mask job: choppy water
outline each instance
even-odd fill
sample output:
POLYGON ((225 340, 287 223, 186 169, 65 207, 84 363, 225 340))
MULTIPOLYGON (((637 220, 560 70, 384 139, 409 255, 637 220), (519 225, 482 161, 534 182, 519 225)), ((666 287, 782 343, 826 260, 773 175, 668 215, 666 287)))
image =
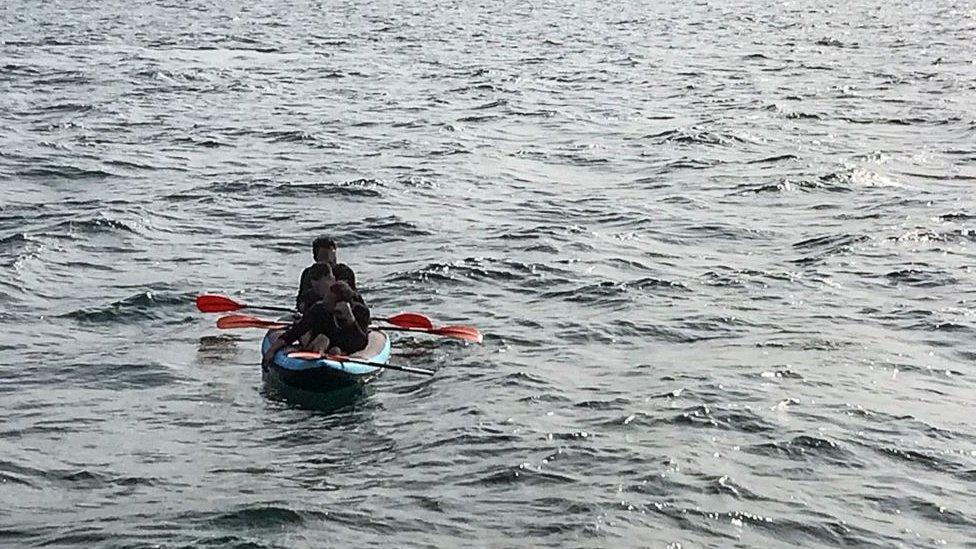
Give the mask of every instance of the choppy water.
POLYGON ((976 219, 976 3, 962 2, 467 2, 93 2, 71 1, 0 5, 0 454, 0 546, 199 547, 406 546, 550 547, 905 546, 976 546, 976 428, 972 424, 976 219), (190 302, 199 291, 221 291, 255 302, 287 303, 309 258, 308 242, 321 232, 337 235, 375 313, 418 309, 445 323, 473 323, 488 335, 481 348, 401 336, 396 361, 438 370, 431 380, 389 371, 344 409, 315 409, 282 400, 264 390, 257 364, 260 332, 219 332, 190 302))

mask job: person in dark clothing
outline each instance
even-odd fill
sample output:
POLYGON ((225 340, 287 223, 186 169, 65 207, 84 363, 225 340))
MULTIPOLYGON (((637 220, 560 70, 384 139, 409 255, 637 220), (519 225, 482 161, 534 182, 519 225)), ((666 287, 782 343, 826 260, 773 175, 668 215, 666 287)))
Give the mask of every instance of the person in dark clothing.
MULTIPOLYGON (((313 241, 312 246, 313 258, 316 263, 328 263, 336 280, 346 282, 355 293, 356 290, 356 282, 354 273, 348 265, 337 262, 337 244, 334 239, 324 236, 320 236, 313 241)), ((308 267, 301 273, 298 293, 296 299, 296 307, 299 312, 303 312, 305 308, 321 298, 316 296, 310 289, 309 270, 313 267, 308 267)))
POLYGON ((328 263, 319 263, 312 266, 309 274, 311 289, 322 298, 308 306, 301 318, 281 334, 264 355, 262 365, 267 368, 277 351, 299 340, 303 340, 304 346, 319 352, 328 350, 329 354, 347 354, 356 352, 366 347, 368 343, 368 327, 370 320, 369 310, 358 296, 345 281, 335 281, 328 263))

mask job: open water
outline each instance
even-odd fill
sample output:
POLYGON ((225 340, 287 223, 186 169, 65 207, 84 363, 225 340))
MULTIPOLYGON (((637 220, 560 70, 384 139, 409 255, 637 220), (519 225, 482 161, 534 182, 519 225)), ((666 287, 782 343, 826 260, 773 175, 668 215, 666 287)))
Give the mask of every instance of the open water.
POLYGON ((0 5, 0 547, 829 547, 976 547, 976 428, 971 407, 976 390, 976 4, 970 0, 559 2, 304 1, 24 1, 0 5), (221 332, 191 304, 200 291, 222 292, 253 303, 288 304, 315 235, 334 234, 376 315, 414 309, 445 323, 474 324, 487 335, 482 347, 416 336, 397 339, 395 362, 438 370, 430 379, 390 371, 345 404, 299 403, 266 390, 258 370, 260 331, 221 332))

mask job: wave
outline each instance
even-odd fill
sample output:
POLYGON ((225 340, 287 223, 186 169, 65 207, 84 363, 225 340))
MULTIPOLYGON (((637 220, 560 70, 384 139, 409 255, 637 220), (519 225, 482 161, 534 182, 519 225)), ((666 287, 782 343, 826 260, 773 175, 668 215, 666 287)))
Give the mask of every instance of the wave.
POLYGON ((469 481, 462 481, 460 485, 469 485, 478 484, 483 485, 516 484, 524 486, 549 486, 575 483, 579 480, 572 476, 549 471, 536 470, 524 465, 499 468, 488 474, 469 481))
POLYGON ((798 259, 790 260, 793 264, 807 265, 824 261, 834 256, 851 253, 857 245, 870 240, 869 236, 845 233, 833 235, 825 235, 806 239, 792 244, 795 249, 807 251, 807 255, 798 259))
POLYGON ((177 165, 161 166, 145 163, 122 160, 107 160, 103 163, 110 166, 136 170, 152 171, 165 169, 184 172, 189 171, 189 168, 177 165))
POLYGON ((211 149, 233 146, 232 144, 223 140, 211 137, 203 137, 185 136, 185 137, 172 138, 171 142, 178 145, 189 145, 211 149))
POLYGON ((711 168, 719 164, 719 162, 714 160, 706 160, 686 157, 680 159, 666 162, 656 170, 660 173, 668 173, 679 170, 703 170, 711 168))
POLYGON ((422 268, 398 273, 385 282, 393 284, 400 282, 413 282, 418 280, 448 282, 467 281, 516 284, 520 287, 513 286, 511 290, 518 291, 528 289, 540 284, 548 285, 557 282, 552 280, 546 280, 544 275, 558 275, 562 273, 561 269, 538 263, 527 263, 511 260, 494 260, 486 258, 466 258, 466 259, 450 263, 431 263, 422 268))
POLYGON ((342 241, 352 244, 366 244, 380 242, 394 242, 430 236, 434 233, 413 223, 393 217, 367 217, 360 220, 351 221, 332 231, 342 235, 342 241))
POLYGON ((260 198, 265 201, 280 198, 346 197, 375 199, 384 196, 380 190, 385 185, 381 182, 373 179, 358 179, 342 182, 290 183, 276 183, 265 180, 220 182, 196 187, 164 196, 165 200, 175 202, 198 201, 211 201, 216 197, 224 196, 240 200, 247 199, 251 200, 260 198))
POLYGON ((851 451, 844 448, 838 443, 828 439, 809 435, 801 435, 786 441, 757 444, 744 449, 745 452, 773 457, 783 457, 793 460, 807 461, 814 460, 821 460, 846 468, 863 468, 864 464, 851 451))
POLYGON ((960 471, 964 468, 958 464, 918 450, 904 449, 892 446, 871 446, 877 453, 896 461, 911 464, 936 471, 940 473, 950 471, 960 471))
POLYGON ((271 189, 269 195, 275 197, 299 198, 328 196, 334 196, 364 198, 379 198, 383 195, 378 189, 379 183, 374 180, 361 179, 346 182, 336 183, 281 184, 271 189))
POLYGON ((188 293, 174 293, 162 291, 147 290, 114 302, 108 305, 90 307, 69 312, 58 316, 86 323, 98 324, 109 323, 126 323, 136 320, 155 320, 166 319, 173 320, 172 314, 174 309, 185 309, 189 310, 192 306, 195 295, 188 293))
POLYGON ((91 104, 67 102, 62 103, 56 103, 42 107, 39 109, 45 112, 56 113, 80 113, 92 111, 95 107, 91 104))
POLYGON ((265 132, 258 134, 261 138, 271 143, 298 143, 311 145, 315 148, 331 149, 338 148, 338 145, 322 137, 304 131, 296 130, 285 130, 283 131, 275 131, 265 132))
POLYGON ((826 115, 815 113, 793 112, 785 112, 785 118, 792 120, 822 120, 826 118, 826 115))
MULTIPOLYGON (((848 47, 845 43, 840 40, 836 38, 830 37, 825 37, 820 39, 815 42, 816 46, 817 45, 840 48, 848 47)), ((856 44, 850 47, 857 47, 856 44)))
POLYGON ((910 513, 936 523, 942 523, 970 529, 976 528, 976 521, 968 517, 961 511, 950 509, 943 505, 932 502, 917 496, 895 496, 887 495, 881 496, 868 494, 863 497, 872 503, 883 513, 903 514, 910 513))
POLYGON ((641 139, 650 140, 653 144, 660 145, 672 143, 698 145, 714 145, 729 146, 742 143, 750 143, 750 140, 730 132, 723 132, 711 131, 695 127, 683 129, 672 129, 654 134, 644 135, 641 139))
POLYGON ((473 110, 483 110, 492 109, 497 107, 508 106, 508 101, 503 99, 502 100, 498 100, 472 107, 473 110))
POLYGON ((16 175, 27 178, 50 179, 89 180, 93 179, 97 180, 120 177, 119 175, 108 171, 96 169, 87 169, 69 165, 53 165, 49 164, 33 168, 17 171, 16 175))
POLYGON ((286 507, 271 505, 256 505, 242 508, 227 512, 216 512, 199 515, 188 516, 184 518, 191 518, 196 522, 205 522, 222 528, 237 529, 243 528, 250 529, 277 529, 304 525, 308 520, 321 521, 329 520, 329 512, 318 511, 296 510, 286 507))
POLYGON ((123 221, 111 219, 104 217, 95 217, 91 218, 74 219, 61 222, 52 227, 44 230, 47 235, 53 232, 63 231, 78 236, 89 236, 98 234, 115 233, 139 234, 138 230, 128 223, 123 221))
MULTIPOLYGON (((33 76, 41 74, 41 71, 37 68, 31 65, 16 64, 8 62, 0 66, 0 74, 6 75, 27 76, 33 76)), ((3 42, 7 45, 11 45, 11 42, 3 42)))
MULTIPOLYGON (((839 117, 838 120, 844 121, 849 123, 862 125, 871 124, 884 124, 900 126, 922 125, 932 123, 929 120, 920 118, 865 118, 839 117)), ((942 121, 939 123, 947 123, 947 121, 942 121)))
POLYGON ((788 178, 782 178, 773 182, 753 184, 753 183, 740 184, 732 194, 735 195, 769 193, 779 193, 802 192, 807 193, 816 191, 833 192, 852 192, 851 188, 847 186, 835 184, 829 181, 788 178))
POLYGON ((852 168, 841 171, 830 173, 820 177, 820 181, 825 184, 836 185, 851 188, 876 187, 902 187, 901 184, 880 173, 862 168, 852 168))
POLYGON ((884 275, 891 282, 897 284, 902 284, 910 286, 927 288, 951 285, 955 284, 959 281, 953 276, 947 272, 935 271, 928 271, 920 269, 910 268, 907 268, 889 272, 884 275))
POLYGON ((0 237, 0 251, 13 251, 21 248, 31 241, 27 234, 22 232, 18 232, 7 236, 0 237))
POLYGON ((666 422, 673 425, 696 427, 715 428, 723 430, 753 433, 770 432, 777 429, 760 416, 748 410, 739 410, 717 409, 703 404, 686 409, 666 422))
POLYGON ((782 154, 784 155, 779 155, 752 160, 746 161, 745 164, 756 164, 777 163, 787 161, 794 161, 799 160, 799 157, 791 154, 782 154))

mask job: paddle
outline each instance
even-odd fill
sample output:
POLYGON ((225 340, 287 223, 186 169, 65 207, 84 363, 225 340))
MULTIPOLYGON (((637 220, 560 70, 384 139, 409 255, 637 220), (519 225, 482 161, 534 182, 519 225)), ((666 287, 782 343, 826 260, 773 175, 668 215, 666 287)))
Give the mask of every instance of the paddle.
POLYGON ((228 315, 218 319, 216 324, 219 329, 254 328, 273 329, 282 329, 288 327, 288 324, 279 322, 261 319, 255 317, 244 315, 228 315))
POLYGON ((199 311, 207 313, 224 312, 231 312, 245 308, 258 309, 283 312, 294 312, 294 310, 286 307, 260 306, 246 305, 238 302, 226 296, 217 294, 202 294, 196 297, 196 305, 199 311))
POLYGON ((361 360, 353 357, 334 355, 322 354, 310 351, 296 351, 286 354, 290 358, 295 358, 307 360, 317 360, 322 358, 333 361, 343 363, 349 362, 382 368, 433 376, 436 372, 426 369, 392 365, 376 362, 361 360))
MULTIPOLYGON (((466 326, 444 326, 439 328, 426 329, 418 328, 384 327, 370 327, 374 329, 389 331, 402 331, 426 333, 476 343, 481 343, 483 339, 482 335, 475 328, 466 326)), ((275 321, 262 319, 246 315, 227 315, 217 320, 217 328, 222 329, 253 328, 270 329, 281 329, 286 328, 288 324, 275 321)))
POLYGON ((418 328, 431 329, 434 327, 431 320, 427 317, 419 313, 404 312, 385 318, 373 318, 373 320, 386 322, 390 324, 404 328, 418 328))
MULTIPOLYGON (((294 309, 282 307, 248 305, 238 302, 227 296, 216 294, 202 294, 196 297, 196 307, 202 312, 208 313, 231 312, 246 308, 295 313, 294 309)), ((384 318, 373 318, 377 321, 382 321, 405 328, 423 328, 430 329, 434 327, 430 319, 424 315, 418 313, 404 312, 384 318)))
POLYGON ((417 332, 447 337, 474 343, 482 343, 483 337, 481 333, 473 327, 465 326, 456 326, 452 325, 429 329, 398 327, 381 327, 377 329, 388 331, 394 331, 417 332))

